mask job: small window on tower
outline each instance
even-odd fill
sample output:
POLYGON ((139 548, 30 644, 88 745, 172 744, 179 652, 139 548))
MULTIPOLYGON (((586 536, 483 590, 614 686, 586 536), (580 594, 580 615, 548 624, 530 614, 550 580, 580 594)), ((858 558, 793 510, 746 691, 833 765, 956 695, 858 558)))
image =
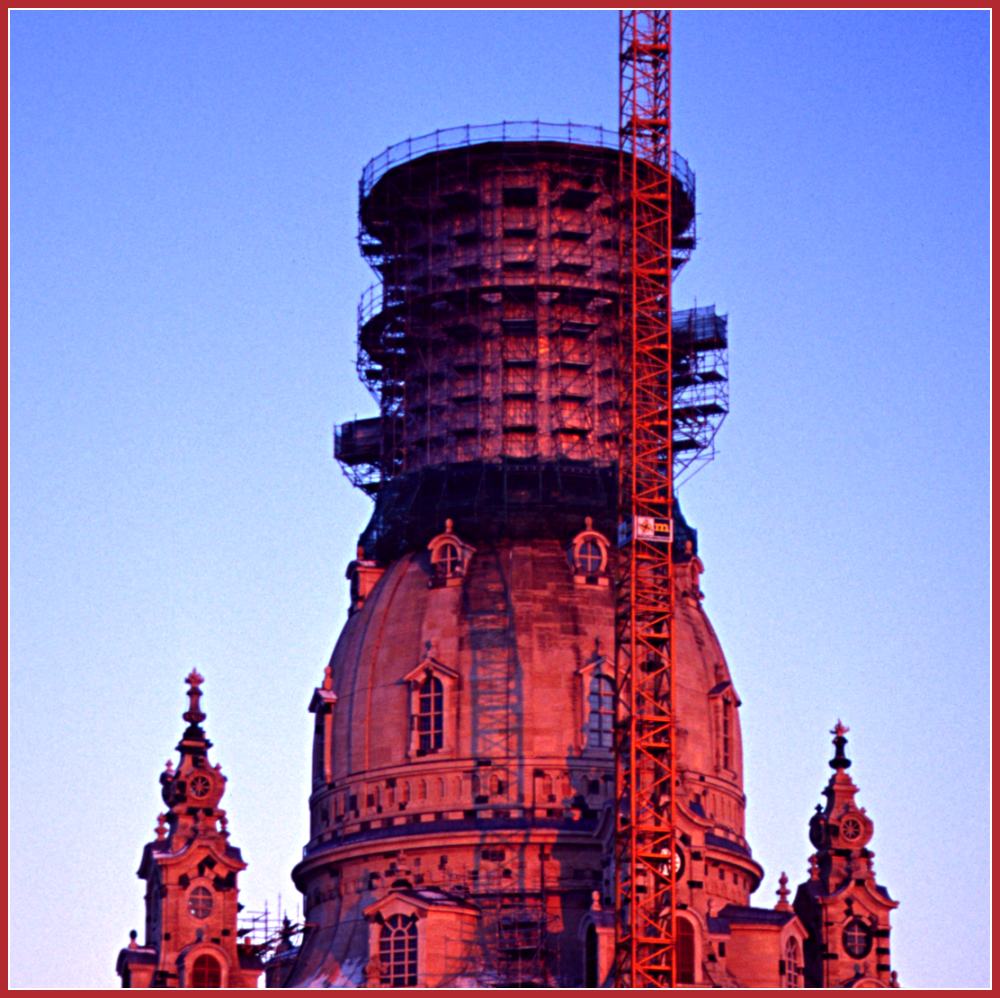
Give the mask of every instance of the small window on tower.
POLYGON ((843 930, 842 938, 844 949, 848 955, 854 958, 861 958, 867 956, 872 946, 872 936, 869 927, 859 918, 853 918, 843 930))

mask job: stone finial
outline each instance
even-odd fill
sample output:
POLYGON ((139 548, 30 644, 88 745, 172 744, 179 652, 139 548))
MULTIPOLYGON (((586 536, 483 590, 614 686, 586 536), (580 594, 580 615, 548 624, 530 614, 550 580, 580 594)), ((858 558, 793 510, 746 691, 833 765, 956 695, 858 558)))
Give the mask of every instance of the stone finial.
POLYGON ((328 691, 332 691, 332 667, 328 664, 324 670, 324 676, 322 684, 322 689, 328 691))
POLYGON ((188 693, 189 701, 189 709, 182 715, 184 720, 191 724, 200 724, 207 716, 200 710, 201 685, 205 680, 194 668, 185 680, 189 685, 188 693))
POLYGON ((782 871, 779 880, 779 888, 776 893, 779 899, 776 910, 790 910, 791 908, 789 901, 790 892, 788 888, 788 878, 786 872, 782 871))
POLYGON ((172 780, 174 776, 174 765, 171 759, 168 759, 165 763, 165 770, 164 775, 168 780, 172 780))
POLYGON ((889 979, 889 986, 892 988, 897 988, 900 986, 898 982, 898 976, 897 971, 894 970, 890 972, 889 979))
POLYGON ((450 518, 446 518, 445 523, 445 533, 452 533, 454 526, 454 521, 450 518))
POLYGON ((847 741, 845 735, 850 729, 842 724, 839 719, 830 733, 834 735, 833 742, 835 749, 835 757, 829 762, 830 767, 836 770, 846 769, 850 767, 851 762, 846 756, 844 752, 847 741))
POLYGON ((362 561, 365 559, 365 549, 363 545, 359 544, 357 545, 356 554, 357 560, 362 561))
POLYGON ((602 909, 600 891, 594 890, 592 893, 591 911, 601 911, 602 909))
POLYGON ((138 948, 137 940, 138 932, 134 929, 130 931, 129 936, 130 941, 128 947, 131 951, 138 948))
POLYGON ((585 530, 589 531, 593 530, 593 518, 590 516, 585 516, 585 530))
POLYGON ((157 824, 155 832, 157 842, 161 842, 165 840, 167 831, 167 822, 165 813, 160 813, 157 817, 157 824))

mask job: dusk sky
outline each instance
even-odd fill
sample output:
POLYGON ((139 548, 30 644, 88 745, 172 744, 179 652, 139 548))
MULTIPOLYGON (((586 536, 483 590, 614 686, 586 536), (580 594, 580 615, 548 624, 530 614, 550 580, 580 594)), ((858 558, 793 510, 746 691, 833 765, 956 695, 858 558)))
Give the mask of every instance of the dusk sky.
MULTIPOLYGON (((365 162, 396 141, 453 125, 527 119, 617 125, 617 12, 13 12, 10 16, 10 589, 10 983, 17 986, 114 986, 116 953, 145 919, 138 863, 162 807, 158 777, 183 731, 184 677, 194 666, 204 675, 205 727, 229 783, 222 805, 248 866, 240 881, 247 910, 299 905, 289 874, 307 840, 312 693, 347 614, 346 568, 372 505, 345 480, 332 458, 332 424, 376 411, 354 370, 357 298, 374 279, 356 250, 357 182, 365 162)), ((697 174, 699 247, 674 286, 675 306, 713 303, 730 317, 731 414, 720 431, 718 457, 681 490, 685 515, 698 530, 706 602, 742 700, 749 842, 767 875, 753 903, 772 907, 782 869, 794 886, 808 875, 808 821, 829 775, 830 727, 844 720, 860 801, 875 823, 876 873, 894 898, 892 962, 904 986, 985 986, 990 982, 989 12, 694 12, 674 14, 674 141, 697 174)))

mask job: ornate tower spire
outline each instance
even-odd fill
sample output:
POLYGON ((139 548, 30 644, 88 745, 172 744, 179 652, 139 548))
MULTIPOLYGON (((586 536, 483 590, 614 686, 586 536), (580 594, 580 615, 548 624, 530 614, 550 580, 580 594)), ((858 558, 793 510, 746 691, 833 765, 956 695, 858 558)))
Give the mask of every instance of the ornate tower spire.
POLYGON ((848 729, 839 719, 832 730, 834 754, 828 765, 834 770, 824 791, 826 806, 818 806, 809 823, 809 838, 817 851, 810 857, 810 878, 798 887, 793 909, 810 932, 805 951, 806 986, 834 987, 853 986, 895 986, 889 956, 889 913, 898 905, 876 881, 873 863, 874 853, 867 847, 873 836, 874 822, 856 802, 857 788, 847 771, 852 764, 846 753, 848 729))
POLYGON ((792 907, 789 901, 790 892, 788 888, 788 876, 783 870, 779 878, 779 888, 776 893, 779 899, 778 903, 775 905, 775 909, 781 911, 791 911, 792 907))
POLYGON ((169 759, 160 778, 166 811, 158 816, 154 839, 145 846, 137 876, 146 881, 146 943, 140 947, 133 931, 129 946, 119 953, 117 970, 125 987, 254 987, 261 970, 260 958, 251 948, 237 945, 238 875, 246 866, 238 850, 229 844, 225 812, 219 806, 227 782, 218 765, 211 767, 207 754, 211 746, 201 726, 207 717, 200 706, 203 677, 195 669, 187 676, 189 706, 182 716, 187 726, 177 747, 181 757, 177 766, 169 759))
POLYGON ((188 692, 189 702, 189 709, 182 715, 184 720, 188 722, 190 726, 184 737, 204 737, 200 724, 206 719, 206 715, 200 708, 200 702, 201 694, 200 687, 205 679, 198 673, 196 669, 192 669, 185 681, 189 684, 188 692))
POLYGON ((831 768, 838 769, 846 769, 851 766, 851 762, 845 755, 844 750, 846 746, 847 740, 845 736, 850 729, 842 724, 839 719, 830 733, 834 735, 833 743, 835 747, 835 755, 829 764, 831 768))

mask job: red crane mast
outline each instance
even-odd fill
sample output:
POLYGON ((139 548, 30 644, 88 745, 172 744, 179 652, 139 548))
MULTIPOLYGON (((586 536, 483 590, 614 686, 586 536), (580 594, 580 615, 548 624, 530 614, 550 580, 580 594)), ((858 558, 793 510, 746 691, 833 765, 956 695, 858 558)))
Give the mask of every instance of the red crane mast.
POLYGON ((624 197, 621 254, 623 287, 620 367, 623 390, 619 468, 619 552, 616 585, 616 683, 620 702, 615 736, 616 786, 615 872, 616 880, 616 984, 620 987, 671 987, 676 980, 675 842, 674 594, 672 564, 673 511, 673 425, 671 297, 672 239, 671 118, 671 18, 669 10, 633 10, 620 12, 620 94, 619 117, 621 188, 624 197))

